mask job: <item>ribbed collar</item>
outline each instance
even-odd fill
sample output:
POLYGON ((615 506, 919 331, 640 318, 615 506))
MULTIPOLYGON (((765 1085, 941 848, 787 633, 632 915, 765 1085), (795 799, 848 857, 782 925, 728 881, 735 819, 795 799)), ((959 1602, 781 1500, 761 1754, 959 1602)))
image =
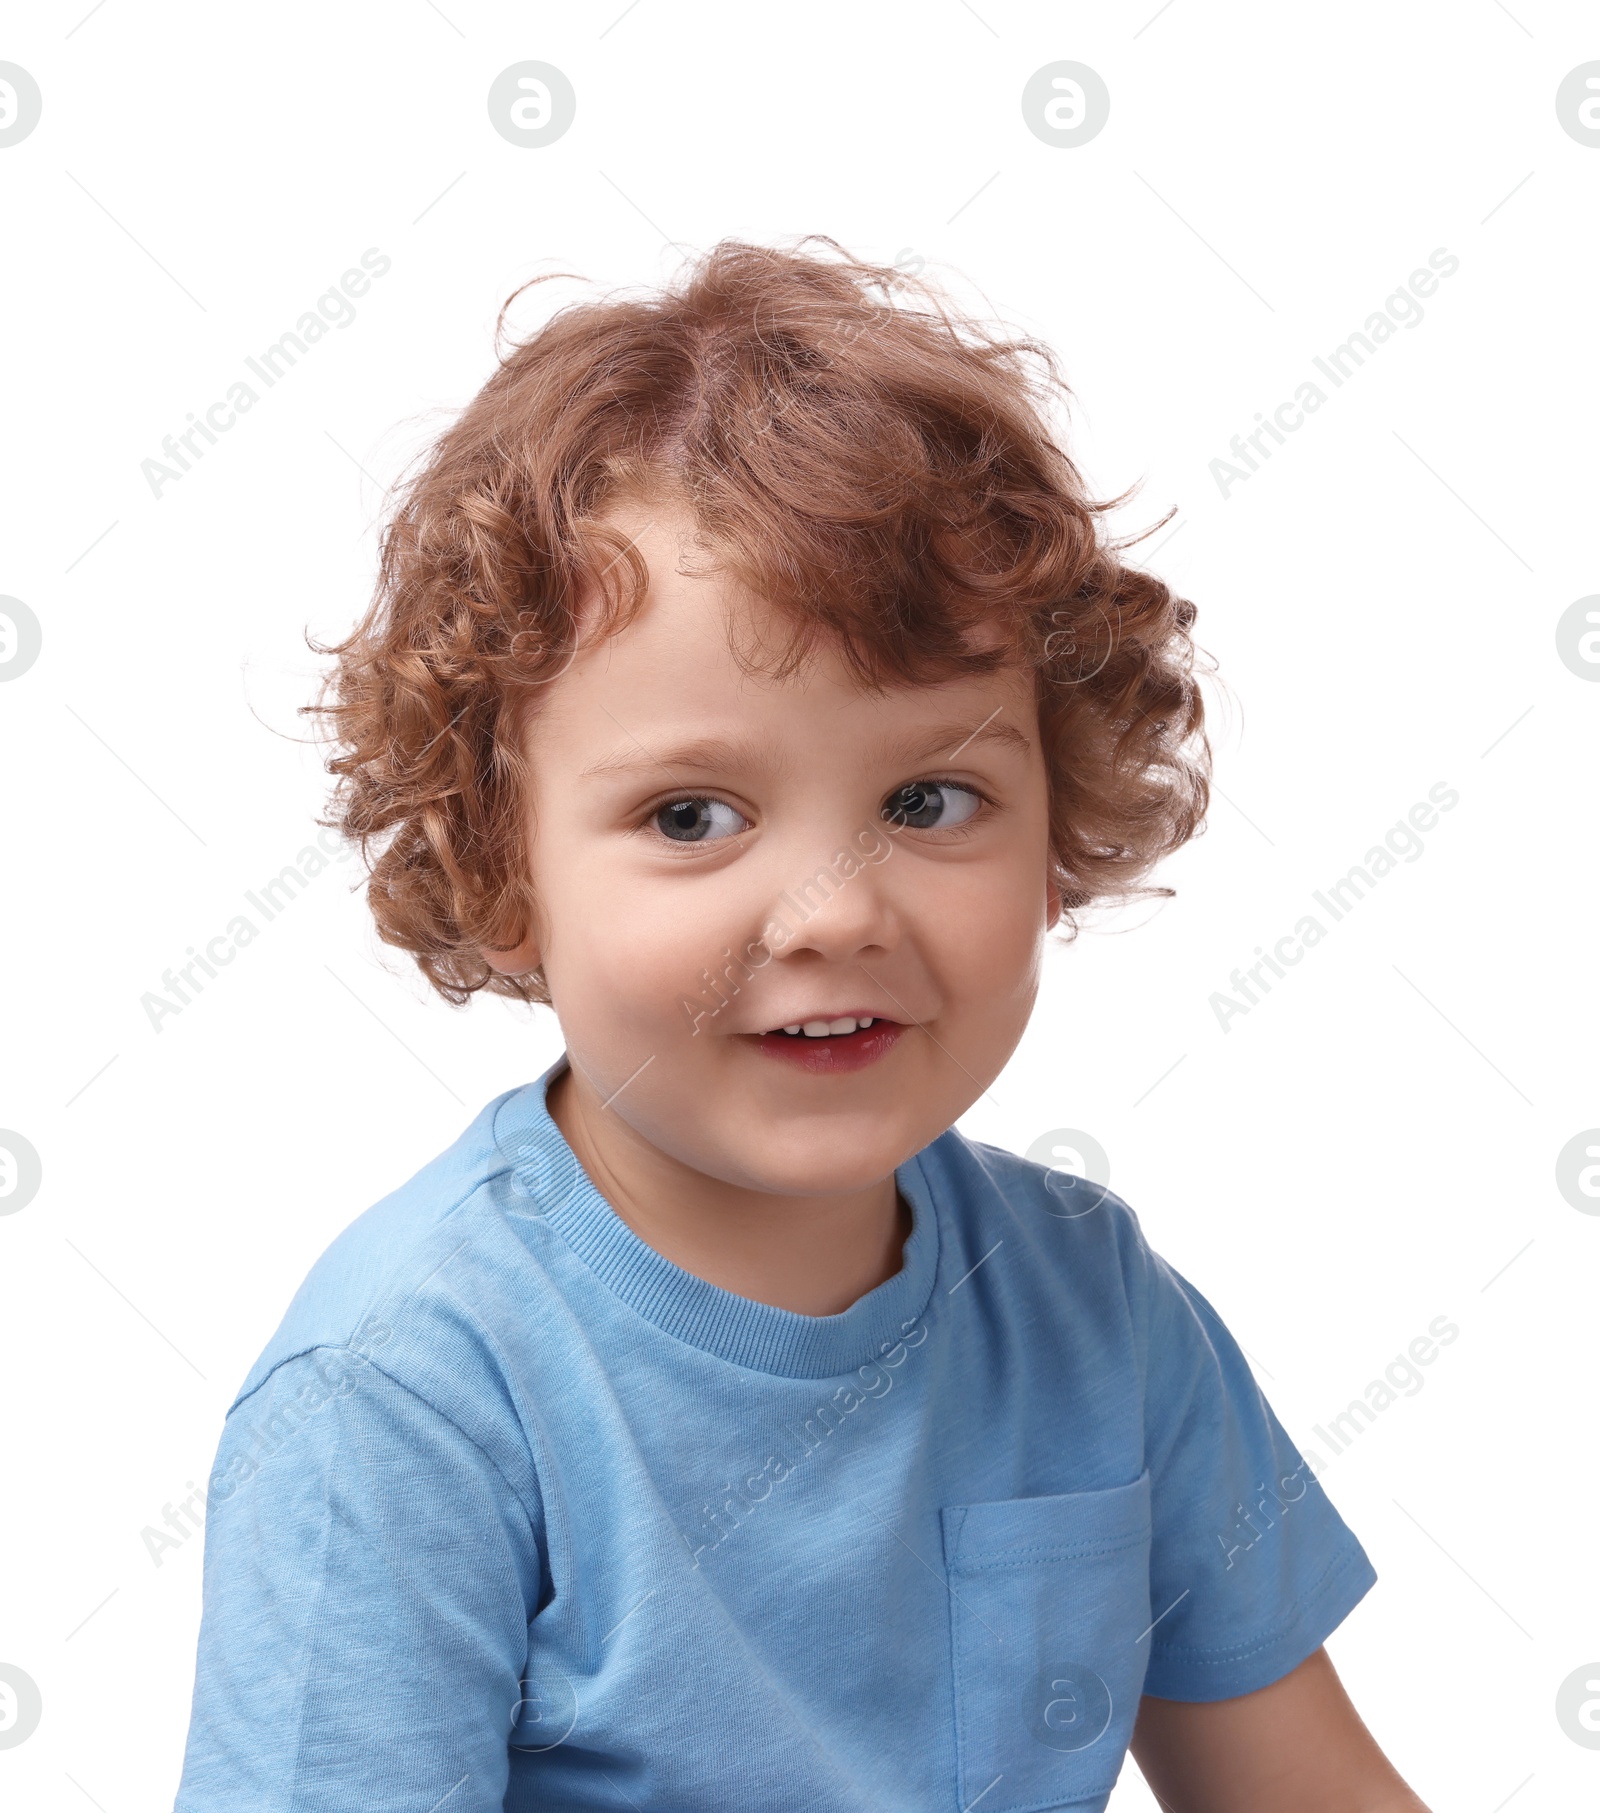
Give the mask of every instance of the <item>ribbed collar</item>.
POLYGON ((904 1245, 901 1269, 838 1315, 808 1316, 739 1296, 682 1269, 643 1241, 617 1214, 584 1171, 548 1111, 547 1086, 568 1062, 564 1053, 544 1074, 508 1101, 495 1137, 538 1215, 559 1234, 602 1283, 631 1308, 673 1337, 737 1365, 780 1376, 809 1379, 837 1376, 874 1361, 898 1344, 927 1306, 937 1271, 939 1251, 938 1211, 924 1170, 915 1155, 895 1170, 896 1185, 912 1209, 913 1228, 904 1245))

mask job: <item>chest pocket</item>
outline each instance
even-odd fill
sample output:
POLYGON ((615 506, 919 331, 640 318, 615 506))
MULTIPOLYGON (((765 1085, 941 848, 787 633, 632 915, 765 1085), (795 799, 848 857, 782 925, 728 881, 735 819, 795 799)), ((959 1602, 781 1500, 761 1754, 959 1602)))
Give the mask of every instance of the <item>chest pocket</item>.
POLYGON ((1149 1652, 1150 1480, 1147 1472, 1132 1484, 1096 1491, 943 1507, 940 1512, 952 1634, 957 1728, 959 1808, 981 1804, 982 1813, 1026 1813, 1088 1802, 1098 1806, 1116 1780, 1131 1735, 1149 1652))

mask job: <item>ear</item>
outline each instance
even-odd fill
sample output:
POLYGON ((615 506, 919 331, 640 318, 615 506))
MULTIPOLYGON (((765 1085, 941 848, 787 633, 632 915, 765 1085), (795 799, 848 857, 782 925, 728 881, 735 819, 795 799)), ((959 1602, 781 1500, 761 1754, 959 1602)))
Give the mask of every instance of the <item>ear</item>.
POLYGON ((521 976, 539 967, 540 953, 538 945, 531 935, 518 944, 510 948, 480 947, 481 955, 491 968, 506 976, 521 976))

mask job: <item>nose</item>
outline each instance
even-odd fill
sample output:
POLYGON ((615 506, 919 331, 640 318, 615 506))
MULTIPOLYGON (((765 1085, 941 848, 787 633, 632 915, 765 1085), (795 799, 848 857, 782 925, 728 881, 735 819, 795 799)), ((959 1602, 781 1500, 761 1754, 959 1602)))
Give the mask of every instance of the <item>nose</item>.
POLYGON ((806 951, 829 961, 841 963, 894 950, 901 940, 901 926, 883 870, 894 850, 889 826, 860 831, 840 844, 830 858, 796 870, 796 878, 780 890, 769 906, 768 917, 789 929, 780 951, 787 958, 806 951))

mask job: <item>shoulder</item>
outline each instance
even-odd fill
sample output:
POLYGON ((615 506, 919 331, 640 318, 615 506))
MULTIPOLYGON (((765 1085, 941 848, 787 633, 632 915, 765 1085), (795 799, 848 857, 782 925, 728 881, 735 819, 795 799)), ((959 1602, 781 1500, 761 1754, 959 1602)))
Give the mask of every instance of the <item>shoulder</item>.
POLYGON ((1022 1243, 1052 1265, 1061 1258, 1080 1268, 1089 1263, 1139 1271, 1152 1255, 1133 1207, 1105 1184, 1063 1168, 1038 1163, 997 1146, 969 1138, 953 1127, 917 1156, 935 1191, 950 1208, 958 1226, 1022 1243))
POLYGON ((923 1174, 946 1210, 955 1248, 949 1257, 955 1279, 1002 1243, 1010 1261, 996 1275, 1035 1312, 1053 1320, 1075 1315, 1104 1327, 1113 1321, 1126 1328, 1140 1344, 1203 1341, 1219 1327, 1215 1312, 1199 1291, 1150 1245, 1136 1212, 1114 1189, 1067 1169, 1040 1164, 951 1128, 916 1156, 923 1174))
POLYGON ((484 1106, 449 1146, 349 1223, 315 1261, 229 1407, 230 1413, 289 1361, 326 1349, 348 1350, 382 1365, 411 1389, 425 1389, 424 1373, 461 1371, 463 1345, 480 1344, 469 1305, 475 1293, 459 1291, 463 1274, 476 1266, 503 1275, 508 1241, 525 1253, 506 1226, 500 1184, 514 1163, 505 1134, 537 1082, 501 1092, 484 1106))

